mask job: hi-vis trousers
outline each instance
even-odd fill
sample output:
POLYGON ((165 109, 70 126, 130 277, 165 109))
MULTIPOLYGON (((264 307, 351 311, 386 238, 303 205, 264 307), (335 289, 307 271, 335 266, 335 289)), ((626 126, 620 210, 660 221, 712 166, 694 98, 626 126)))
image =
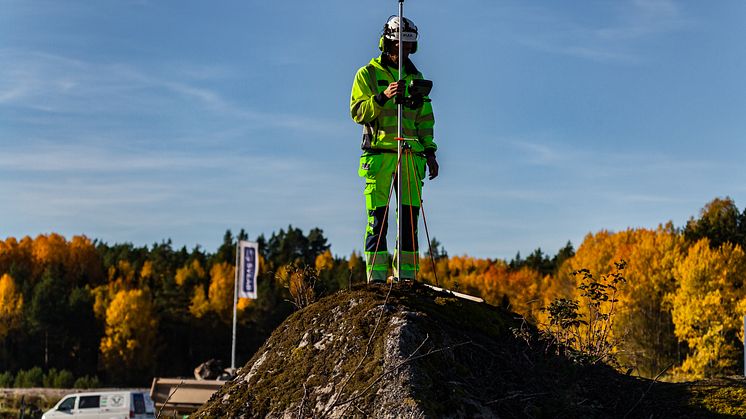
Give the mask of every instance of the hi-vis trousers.
MULTIPOLYGON (((386 211, 392 184, 397 188, 395 175, 398 156, 396 152, 373 152, 367 151, 360 157, 359 175, 365 179, 365 198, 367 214, 367 223, 365 235, 365 247, 366 271, 368 280, 374 282, 386 281, 389 264, 393 264, 394 276, 400 279, 414 279, 419 268, 419 261, 417 231, 419 210, 421 205, 420 199, 425 173, 426 160, 423 156, 407 151, 403 152, 401 167, 402 173, 401 192, 402 206, 402 238, 397 237, 397 246, 401 244, 401 272, 396 271, 396 251, 394 255, 394 260, 390 262, 386 239, 388 224, 386 211)), ((395 203, 396 197, 392 196, 391 201, 395 203)))

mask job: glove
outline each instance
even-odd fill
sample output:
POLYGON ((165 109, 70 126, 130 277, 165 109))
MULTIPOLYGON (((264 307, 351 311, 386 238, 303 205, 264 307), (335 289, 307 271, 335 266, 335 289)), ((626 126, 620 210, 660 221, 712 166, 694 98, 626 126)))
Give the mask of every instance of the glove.
POLYGON ((439 172, 439 166, 438 164, 434 153, 430 154, 428 154, 426 158, 426 162, 428 169, 429 175, 429 179, 431 180, 437 177, 439 172))

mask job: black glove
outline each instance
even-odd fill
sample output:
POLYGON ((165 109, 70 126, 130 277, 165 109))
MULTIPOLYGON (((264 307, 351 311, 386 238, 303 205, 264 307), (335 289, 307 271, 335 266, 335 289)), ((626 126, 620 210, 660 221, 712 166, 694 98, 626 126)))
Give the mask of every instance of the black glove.
POLYGON ((439 166, 437 162, 436 157, 434 153, 429 153, 426 158, 426 162, 428 169, 429 175, 429 179, 431 180, 437 177, 439 172, 439 166))

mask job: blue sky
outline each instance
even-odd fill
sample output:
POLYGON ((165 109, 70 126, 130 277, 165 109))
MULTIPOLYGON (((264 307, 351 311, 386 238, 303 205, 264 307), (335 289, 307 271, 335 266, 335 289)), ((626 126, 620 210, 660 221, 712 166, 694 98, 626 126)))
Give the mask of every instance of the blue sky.
MULTIPOLYGON (((246 228, 251 238, 287 227, 322 228, 338 256, 361 250, 365 219, 361 179, 356 176, 361 129, 349 119, 349 95, 354 72, 378 54, 377 41, 386 18, 397 12, 397 1, 358 2, 346 0, 286 1, 0 0, 0 238, 54 232, 146 246, 170 237, 175 245, 216 250, 225 230, 246 228)), ((552 255, 570 239, 577 247, 588 232, 655 226, 670 220, 680 227, 714 197, 731 196, 742 209, 746 204, 746 171, 742 169, 746 146, 746 2, 739 0, 702 1, 640 0, 586 1, 406 0, 404 13, 420 27, 420 45, 412 60, 435 85, 432 95, 442 175, 424 186, 425 209, 430 231, 450 253, 505 259, 540 247, 552 255)))

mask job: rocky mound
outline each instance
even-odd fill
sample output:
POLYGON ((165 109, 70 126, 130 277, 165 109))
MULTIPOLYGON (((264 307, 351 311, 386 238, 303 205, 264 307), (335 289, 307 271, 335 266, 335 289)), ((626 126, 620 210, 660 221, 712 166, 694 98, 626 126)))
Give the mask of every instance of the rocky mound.
POLYGON ((482 303, 471 302, 421 286, 398 286, 360 287, 329 296, 295 313, 283 323, 233 380, 225 385, 192 418, 254 417, 398 417, 531 417, 535 418, 580 417, 735 417, 746 411, 743 382, 727 383, 720 388, 739 393, 724 396, 733 415, 717 416, 702 395, 723 394, 717 389, 697 393, 688 385, 657 383, 623 375, 605 366, 580 366, 552 354, 538 337, 535 330, 514 313, 482 303), (740 395, 740 408, 730 400, 740 395), (524 330, 517 338, 515 330, 524 330))

